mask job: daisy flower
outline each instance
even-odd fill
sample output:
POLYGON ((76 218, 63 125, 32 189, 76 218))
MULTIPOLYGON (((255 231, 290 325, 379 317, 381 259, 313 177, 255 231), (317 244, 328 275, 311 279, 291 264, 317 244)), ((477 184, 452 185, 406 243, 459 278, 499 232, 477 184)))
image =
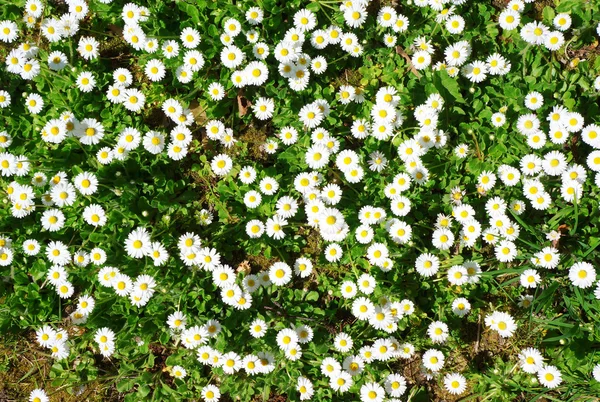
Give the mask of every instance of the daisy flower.
POLYGON ((422 358, 423 364, 425 368, 433 372, 437 372, 443 367, 445 360, 444 356, 442 352, 435 349, 429 349, 423 354, 422 358))
POLYGON ((97 58, 99 54, 99 43, 95 38, 91 37, 81 37, 78 44, 77 50, 80 54, 85 60, 91 60, 97 58))
POLYGON ((353 344, 353 342, 350 336, 345 333, 341 332, 342 333, 338 333, 334 339, 334 347, 338 352, 345 353, 349 352, 352 348, 353 344))
POLYGON ((574 286, 585 289, 593 285, 596 279, 596 272, 592 264, 585 262, 577 262, 570 268, 569 273, 569 278, 574 286))
POLYGON ((471 306, 469 302, 466 298, 458 298, 453 301, 452 306, 452 312, 456 315, 460 317, 462 317, 469 313, 471 306))
POLYGON ((527 348, 522 350, 519 354, 519 358, 521 366, 524 372, 532 374, 537 373, 543 366, 543 361, 544 359, 542 355, 537 349, 533 348, 527 348))
POLYGON ((300 400, 310 400, 314 394, 314 390, 313 385, 311 381, 304 377, 298 377, 297 382, 296 389, 300 394, 300 400))
POLYGON ((200 42, 200 33, 196 29, 189 27, 185 27, 182 31, 180 35, 180 39, 184 47, 189 49, 193 49, 197 47, 200 42))
POLYGON ((463 67, 462 72, 464 76, 472 82, 479 83, 485 80, 487 76, 488 70, 486 63, 479 61, 475 61, 470 63, 463 67))
POLYGON ((449 336, 448 327, 446 324, 440 321, 436 321, 431 323, 428 328, 427 332, 429 336, 433 343, 444 343, 449 336))
POLYGON ((44 106, 44 102, 42 97, 38 94, 34 93, 30 93, 25 99, 25 104, 27 108, 31 114, 37 114, 41 111, 44 106))
POLYGON ((211 168, 213 172, 218 176, 224 176, 228 174, 232 168, 233 164, 232 159, 228 155, 224 154, 220 154, 215 156, 211 162, 211 168))
POLYGON ((215 385, 208 385, 204 387, 203 387, 201 391, 201 395, 202 399, 206 402, 215 402, 219 400, 221 395, 220 391, 219 391, 218 387, 214 386, 215 385))
POLYGON ((165 66, 160 60, 156 59, 152 59, 146 64, 144 72, 150 81, 157 82, 161 80, 165 77, 165 66))
POLYGON ((208 90, 207 90, 212 100, 217 101, 221 100, 224 98, 225 94, 225 89, 222 84, 221 84, 217 82, 214 82, 209 85, 208 90))
POLYGON ((424 50, 419 50, 412 55, 411 61, 414 66, 416 70, 422 70, 428 67, 431 63, 431 57, 430 53, 424 50))
POLYGON ((269 119, 273 117, 274 109, 275 107, 273 99, 269 98, 259 97, 255 103, 252 107, 256 116, 260 120, 265 120, 269 119))
POLYGON ((301 9, 295 13, 293 18, 294 22, 294 26, 302 32, 312 31, 316 27, 317 19, 314 13, 306 9, 301 9))
POLYGON ((179 53, 180 48, 178 42, 174 40, 168 40, 163 43, 162 49, 163 53, 163 55, 168 59, 170 59, 176 57, 179 53))
POLYGON ((551 389, 556 387, 562 383, 562 376, 560 371, 554 366, 546 365, 538 370, 537 375, 539 382, 544 386, 551 389))
POLYGON ((286 264, 282 262, 277 262, 271 266, 269 270, 269 278, 271 282, 278 286, 282 286, 290 282, 292 278, 292 271, 290 267, 286 264))
POLYGON ((0 21, 0 40, 6 43, 11 43, 19 36, 19 31, 17 25, 13 21, 7 20, 3 20, 5 21, 0 21))
POLYGON ((445 374, 447 375, 444 378, 444 386, 447 391, 451 394, 455 395, 459 395, 465 392, 466 388, 466 384, 467 382, 465 377, 460 374, 456 373, 445 374))
POLYGON ((96 84, 96 81, 94 77, 91 72, 84 71, 79 74, 76 80, 76 84, 78 88, 78 89, 85 93, 90 92, 93 90, 96 84))
POLYGON ((123 91, 124 95, 123 96, 123 104, 125 108, 133 112, 137 112, 143 109, 145 102, 146 98, 144 94, 140 91, 136 89, 131 88, 123 91))
POLYGON ((535 269, 527 269, 521 274, 520 279, 521 286, 525 287, 526 288, 535 288, 540 283, 541 279, 541 278, 535 269))
POLYGON ((498 332, 500 336, 504 338, 513 336, 514 331, 518 328, 513 318, 509 314, 501 312, 494 311, 493 313, 486 316, 485 322, 486 326, 490 327, 498 332))
POLYGON ((125 242, 125 248, 128 255, 133 258, 141 258, 146 255, 148 255, 151 248, 151 243, 150 236, 145 228, 139 227, 134 230, 130 232, 125 242))
POLYGON ((95 204, 91 204, 84 209, 83 213, 83 217, 86 222, 90 225, 97 227, 98 226, 105 226, 107 219, 106 214, 103 208, 99 205, 95 204))

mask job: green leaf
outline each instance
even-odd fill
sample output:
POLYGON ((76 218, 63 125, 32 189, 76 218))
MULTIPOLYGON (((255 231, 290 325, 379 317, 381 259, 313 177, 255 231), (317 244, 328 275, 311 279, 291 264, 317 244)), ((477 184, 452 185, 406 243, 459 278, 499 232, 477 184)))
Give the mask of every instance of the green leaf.
POLYGON ((116 387, 119 392, 126 392, 132 389, 135 384, 135 380, 133 379, 124 379, 118 383, 116 387))
POLYGON ((433 73, 433 83, 436 88, 444 98, 445 100, 449 100, 451 96, 456 102, 465 103, 465 101, 460 91, 460 88, 456 80, 448 75, 446 71, 441 71, 433 73))
POLYGON ((181 1, 177 3, 178 8, 185 13, 190 16, 191 20, 196 24, 200 23, 199 13, 198 9, 194 6, 184 1, 181 1))
POLYGON ((543 16, 544 20, 548 25, 552 25, 552 22, 555 16, 555 12, 553 8, 548 6, 545 6, 543 10, 543 16))
POLYGON ((318 292, 314 291, 310 291, 306 296, 305 300, 306 299, 308 301, 317 301, 319 297, 319 296, 318 292))

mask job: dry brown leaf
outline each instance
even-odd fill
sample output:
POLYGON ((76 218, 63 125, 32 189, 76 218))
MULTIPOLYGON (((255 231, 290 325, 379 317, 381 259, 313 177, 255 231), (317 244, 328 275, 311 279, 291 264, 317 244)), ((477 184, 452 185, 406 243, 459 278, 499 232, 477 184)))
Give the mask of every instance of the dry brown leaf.
POLYGON ((200 126, 204 126, 208 119, 204 109, 201 106, 198 101, 194 100, 193 99, 190 103, 189 108, 194 118, 194 121, 200 126))
POLYGON ((244 97, 244 93, 242 89, 240 89, 237 94, 238 110, 239 117, 246 115, 251 105, 251 103, 248 99, 244 97))
POLYGON ((421 74, 417 71, 412 62, 411 59, 401 46, 396 46, 396 53, 400 55, 404 58, 405 58, 410 68, 411 72, 417 76, 417 78, 421 78, 421 74))

